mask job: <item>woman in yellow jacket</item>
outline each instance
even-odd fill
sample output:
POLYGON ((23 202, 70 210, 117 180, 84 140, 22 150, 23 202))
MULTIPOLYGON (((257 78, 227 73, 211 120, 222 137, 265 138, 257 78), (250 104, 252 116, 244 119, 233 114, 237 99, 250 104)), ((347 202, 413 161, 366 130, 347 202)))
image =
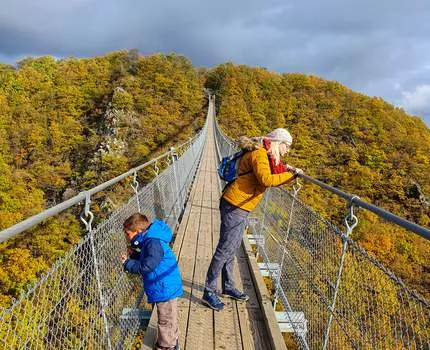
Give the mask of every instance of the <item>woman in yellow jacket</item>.
POLYGON ((247 216, 258 204, 262 198, 266 188, 282 185, 291 182, 302 170, 296 169, 293 175, 282 162, 281 157, 288 153, 292 142, 292 137, 286 129, 279 128, 274 130, 265 137, 250 139, 246 137, 239 138, 239 147, 246 152, 240 160, 237 178, 224 189, 220 202, 221 224, 220 237, 217 247, 212 259, 207 273, 203 300, 208 306, 216 310, 222 310, 224 305, 216 294, 217 279, 221 272, 222 278, 222 294, 233 299, 246 301, 250 298, 243 292, 236 289, 233 279, 234 258, 242 240, 243 233, 247 216))

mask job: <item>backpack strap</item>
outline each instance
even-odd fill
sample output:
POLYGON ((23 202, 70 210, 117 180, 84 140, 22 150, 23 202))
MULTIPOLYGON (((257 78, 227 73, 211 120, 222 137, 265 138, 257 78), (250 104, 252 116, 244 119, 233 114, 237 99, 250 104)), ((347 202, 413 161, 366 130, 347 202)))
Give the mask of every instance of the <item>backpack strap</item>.
MULTIPOLYGON (((244 176, 253 172, 253 170, 252 170, 245 172, 237 175, 237 176, 234 180, 230 182, 225 185, 222 191, 222 195, 227 190, 228 186, 235 182, 238 177, 243 176, 244 176)), ((236 159, 243 156, 243 155, 248 152, 242 150, 241 152, 238 152, 238 155, 233 159, 236 159)))
POLYGON ((232 159, 233 160, 235 160, 242 157, 245 153, 247 153, 246 151, 242 150, 240 151, 235 154, 234 155, 232 159))

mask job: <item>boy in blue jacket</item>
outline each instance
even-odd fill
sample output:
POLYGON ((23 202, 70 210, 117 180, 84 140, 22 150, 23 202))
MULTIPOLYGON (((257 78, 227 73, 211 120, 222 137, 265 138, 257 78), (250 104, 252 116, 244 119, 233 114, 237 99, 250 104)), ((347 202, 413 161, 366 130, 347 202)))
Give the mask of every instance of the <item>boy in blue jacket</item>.
POLYGON ((182 281, 176 258, 169 245, 172 238, 172 232, 167 224, 161 220, 157 219, 150 223, 148 219, 145 215, 136 212, 123 223, 124 232, 131 245, 131 250, 136 252, 129 257, 125 255, 121 257, 125 271, 141 275, 143 280, 144 290, 147 295, 149 303, 156 303, 157 307, 158 323, 158 336, 155 349, 159 350, 172 349, 179 350, 178 340, 179 336, 177 304, 177 298, 183 294, 182 281))

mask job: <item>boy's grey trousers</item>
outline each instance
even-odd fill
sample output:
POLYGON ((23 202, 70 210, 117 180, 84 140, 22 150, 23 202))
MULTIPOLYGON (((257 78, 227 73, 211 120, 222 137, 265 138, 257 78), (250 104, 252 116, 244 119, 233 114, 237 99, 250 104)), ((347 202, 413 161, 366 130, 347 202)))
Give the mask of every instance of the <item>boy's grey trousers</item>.
POLYGON ((212 259, 207 273, 205 287, 205 291, 216 292, 217 280, 221 271, 222 274, 222 287, 223 291, 235 288, 235 284, 233 278, 234 259, 242 240, 242 238, 246 223, 246 219, 249 213, 248 212, 233 205, 221 198, 220 205, 221 224, 219 241, 215 252, 212 259))
POLYGON ((157 302, 158 329, 158 333, 157 342, 154 349, 159 350, 169 349, 174 347, 177 344, 179 336, 178 319, 177 298, 162 302, 157 302))

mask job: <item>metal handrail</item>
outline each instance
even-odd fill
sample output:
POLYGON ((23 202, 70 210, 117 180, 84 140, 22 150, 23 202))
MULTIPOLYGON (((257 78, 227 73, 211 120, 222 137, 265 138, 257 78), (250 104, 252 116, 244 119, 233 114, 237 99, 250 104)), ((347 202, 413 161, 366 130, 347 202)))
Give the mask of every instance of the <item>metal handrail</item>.
POLYGON ((332 193, 352 203, 357 207, 361 207, 366 209, 387 220, 417 234, 426 239, 430 241, 430 229, 419 225, 398 216, 390 212, 370 203, 364 201, 360 199, 355 195, 350 194, 343 191, 335 187, 329 185, 321 181, 315 179, 310 176, 302 173, 299 177, 303 178, 303 179, 331 192, 332 193))

